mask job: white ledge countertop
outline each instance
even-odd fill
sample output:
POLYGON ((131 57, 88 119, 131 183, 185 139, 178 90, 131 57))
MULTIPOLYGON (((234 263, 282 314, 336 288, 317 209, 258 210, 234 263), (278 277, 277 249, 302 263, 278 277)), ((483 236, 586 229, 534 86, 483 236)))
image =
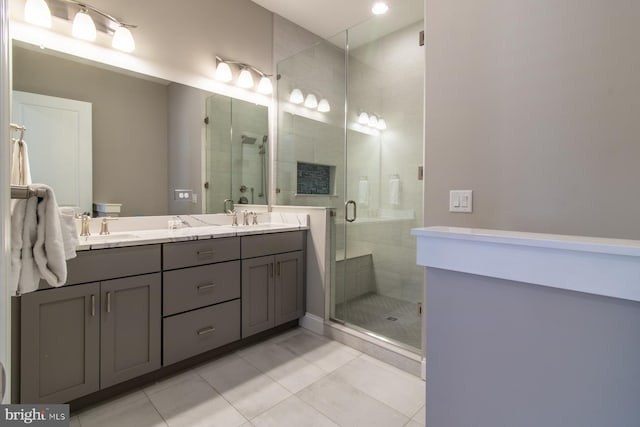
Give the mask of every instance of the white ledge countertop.
POLYGON ((640 301, 640 241, 634 240, 602 238, 481 229, 438 226, 412 229, 412 234, 417 237, 417 263, 423 266, 486 276, 635 301, 640 301))
MULTIPOLYGON (((191 215, 140 217, 121 217, 109 219, 110 235, 99 235, 100 225, 103 218, 92 218, 90 224, 91 236, 80 236, 77 248, 78 251, 143 245, 239 236, 303 230, 309 229, 307 215, 286 213, 276 214, 266 212, 259 214, 259 221, 257 225, 231 225, 231 218, 223 214, 191 215), (181 222, 179 228, 169 229, 168 222, 177 220, 181 222)), ((242 224, 241 214, 238 222, 242 224)), ((76 228, 80 229, 79 220, 76 228)))

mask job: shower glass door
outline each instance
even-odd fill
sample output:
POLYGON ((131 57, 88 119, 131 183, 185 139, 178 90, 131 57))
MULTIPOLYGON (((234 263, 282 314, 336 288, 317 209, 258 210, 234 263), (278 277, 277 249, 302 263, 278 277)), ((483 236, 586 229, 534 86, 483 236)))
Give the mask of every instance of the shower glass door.
POLYGON ((418 44, 419 33, 423 28, 423 23, 410 17, 422 17, 422 1, 407 0, 403 7, 411 4, 420 9, 405 11, 405 23, 390 30, 382 15, 278 62, 278 145, 275 155, 277 185, 275 191, 275 205, 318 206, 331 208, 336 212, 331 223, 330 319, 418 352, 421 347, 421 319, 418 308, 422 300, 423 269, 416 265, 415 240, 410 233, 411 228, 422 226, 423 184, 418 178, 418 170, 423 158, 423 109, 424 51, 418 44), (305 101, 313 94, 317 101, 326 100, 331 108, 322 110, 305 101))
POLYGON ((410 233, 411 228, 422 226, 423 210, 423 182, 418 174, 423 158, 423 107, 424 53, 418 42, 418 34, 423 28, 422 21, 412 23, 402 28, 371 40, 371 35, 379 29, 380 21, 371 20, 347 31, 347 48, 346 84, 347 100, 345 159, 345 211, 343 219, 338 221, 337 232, 343 236, 337 239, 335 303, 334 316, 349 325, 416 351, 421 348, 421 313, 423 270, 416 265, 415 241, 410 233))

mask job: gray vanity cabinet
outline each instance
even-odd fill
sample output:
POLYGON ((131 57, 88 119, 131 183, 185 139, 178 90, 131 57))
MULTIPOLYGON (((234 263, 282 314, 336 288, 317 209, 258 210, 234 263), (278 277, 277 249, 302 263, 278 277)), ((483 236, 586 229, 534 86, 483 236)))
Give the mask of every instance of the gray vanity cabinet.
POLYGON ((101 323, 100 340, 101 344, 100 377, 101 388, 105 388, 160 368, 161 364, 161 292, 160 273, 105 281, 101 283, 101 323))
POLYGON ((304 232, 287 232, 282 233, 248 236, 242 238, 242 337, 244 338, 298 318, 302 316, 304 308, 303 289, 304 256, 302 251, 304 244, 304 232))
POLYGON ((100 319, 98 309, 100 302, 100 283, 90 283, 83 285, 25 294, 21 298, 21 354, 20 377, 20 401, 26 403, 62 403, 99 390, 99 367, 100 319))
POLYGON ((20 401, 24 403, 63 403, 160 368, 161 306, 161 273, 144 274, 160 270, 160 247, 156 246, 110 249, 80 252, 78 259, 68 263, 70 283, 64 287, 44 289, 21 296, 20 355, 20 401), (109 261, 117 261, 113 264, 105 264, 109 261))

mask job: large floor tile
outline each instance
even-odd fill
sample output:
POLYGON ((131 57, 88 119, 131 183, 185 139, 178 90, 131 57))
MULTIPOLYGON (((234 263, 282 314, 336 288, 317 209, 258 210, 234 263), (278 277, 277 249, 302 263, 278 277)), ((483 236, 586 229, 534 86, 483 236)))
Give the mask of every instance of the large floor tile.
POLYGON ((412 420, 411 420, 404 426, 407 427, 420 427, 425 425, 423 424, 417 423, 416 421, 412 420))
POLYGON ((145 390, 151 401, 170 427, 177 427, 181 426, 188 427, 212 427, 216 426, 225 427, 238 427, 248 420, 243 416, 205 381, 193 372, 186 373, 166 381, 164 385, 160 383, 145 390))
POLYGON ((290 392, 243 359, 236 355, 196 368, 197 373, 249 420, 291 396, 290 392))
POLYGON ((77 415, 80 422, 81 426, 88 427, 166 427, 167 425, 161 416, 149 400, 144 392, 138 391, 110 401, 101 405, 81 412, 77 415))
POLYGON ((410 418, 414 416, 417 410, 425 404, 425 383, 420 379, 405 372, 376 360, 366 355, 362 355, 330 374, 332 378, 350 385, 362 391, 393 408, 410 418))
POLYGON ((343 382, 333 379, 329 376, 320 380, 298 393, 299 397, 339 425, 346 427, 386 427, 403 426, 409 422, 409 418, 365 393, 343 382))
POLYGON ((318 367, 277 344, 264 343, 239 352, 240 356, 261 371, 276 381, 292 393, 296 393, 321 378, 327 374, 318 367))
POLYGON ((423 426, 426 425, 426 405, 421 408, 417 412, 411 420, 423 426))
POLYGON ((340 343, 312 333, 305 331, 296 335, 290 336, 277 344, 319 367, 326 372, 332 372, 355 358, 361 354, 359 351, 344 345, 340 343))
POLYGON ((292 396, 259 416, 251 420, 253 425, 257 427, 298 427, 302 426, 309 427, 339 427, 334 422, 296 396, 292 396))

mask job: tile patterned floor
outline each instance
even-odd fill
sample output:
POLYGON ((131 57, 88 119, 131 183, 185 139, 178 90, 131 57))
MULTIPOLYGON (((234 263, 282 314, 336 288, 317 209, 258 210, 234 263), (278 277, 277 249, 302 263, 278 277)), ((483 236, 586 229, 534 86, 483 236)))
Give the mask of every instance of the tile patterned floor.
POLYGON ((175 427, 220 426, 229 427, 296 426, 391 427, 396 426, 419 427, 425 425, 425 385, 420 379, 339 343, 298 328, 255 345, 106 402, 73 414, 71 427, 100 427, 104 426, 125 427, 175 427))

